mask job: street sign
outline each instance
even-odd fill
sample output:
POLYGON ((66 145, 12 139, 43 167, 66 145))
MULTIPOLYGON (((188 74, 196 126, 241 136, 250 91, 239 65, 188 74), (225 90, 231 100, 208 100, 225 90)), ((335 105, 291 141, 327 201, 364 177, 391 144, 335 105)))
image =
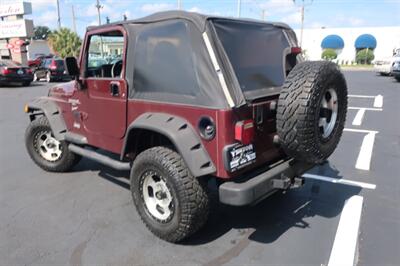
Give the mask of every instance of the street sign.
POLYGON ((2 4, 0 6, 0 17, 12 16, 19 15, 23 15, 32 14, 32 4, 29 2, 16 2, 18 3, 14 3, 2 4))
POLYGON ((17 20, 13 20, 1 21, 0 19, 0 39, 3 38, 24 37, 31 37, 33 34, 33 22, 32 20, 24 19, 21 19, 17 20))

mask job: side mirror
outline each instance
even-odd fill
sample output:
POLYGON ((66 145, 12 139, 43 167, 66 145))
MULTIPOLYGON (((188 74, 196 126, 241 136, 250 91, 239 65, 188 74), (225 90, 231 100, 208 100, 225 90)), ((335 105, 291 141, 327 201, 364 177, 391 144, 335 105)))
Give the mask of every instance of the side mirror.
POLYGON ((73 77, 78 78, 80 74, 80 72, 77 61, 75 57, 66 57, 65 59, 65 63, 66 69, 69 75, 73 77))

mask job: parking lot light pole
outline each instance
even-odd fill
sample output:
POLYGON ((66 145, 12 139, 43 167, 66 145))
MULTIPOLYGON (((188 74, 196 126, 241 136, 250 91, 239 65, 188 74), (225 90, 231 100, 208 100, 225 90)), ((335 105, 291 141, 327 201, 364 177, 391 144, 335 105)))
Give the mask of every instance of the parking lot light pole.
POLYGON ((238 0, 237 3, 237 17, 239 18, 241 14, 241 0, 238 0))

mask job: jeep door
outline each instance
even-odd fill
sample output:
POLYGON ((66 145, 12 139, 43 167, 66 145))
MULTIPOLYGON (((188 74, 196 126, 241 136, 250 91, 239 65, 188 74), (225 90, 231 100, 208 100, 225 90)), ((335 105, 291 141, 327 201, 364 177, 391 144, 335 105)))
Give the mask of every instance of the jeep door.
POLYGON ((86 52, 83 53, 82 64, 82 68, 84 72, 85 96, 85 102, 83 108, 86 109, 86 116, 83 120, 86 131, 90 134, 97 135, 105 141, 109 138, 120 139, 125 135, 126 125, 127 95, 127 83, 125 79, 125 68, 126 40, 125 33, 122 27, 108 27, 110 28, 98 30, 88 34, 86 40, 86 52))

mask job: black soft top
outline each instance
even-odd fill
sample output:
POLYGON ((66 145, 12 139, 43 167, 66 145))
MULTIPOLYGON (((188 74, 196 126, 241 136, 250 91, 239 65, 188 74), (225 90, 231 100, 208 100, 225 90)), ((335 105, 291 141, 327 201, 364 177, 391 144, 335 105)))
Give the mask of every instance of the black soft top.
POLYGON ((88 27, 88 30, 92 30, 97 29, 106 28, 113 25, 138 24, 146 24, 163 21, 177 19, 183 19, 191 21, 201 32, 205 31, 206 24, 208 20, 220 19, 246 22, 267 24, 282 28, 289 29, 291 28, 287 24, 278 22, 266 22, 254 19, 249 19, 215 16, 206 15, 193 12, 174 10, 170 11, 159 12, 140 18, 132 20, 121 21, 103 25, 99 26, 92 26, 88 27))

